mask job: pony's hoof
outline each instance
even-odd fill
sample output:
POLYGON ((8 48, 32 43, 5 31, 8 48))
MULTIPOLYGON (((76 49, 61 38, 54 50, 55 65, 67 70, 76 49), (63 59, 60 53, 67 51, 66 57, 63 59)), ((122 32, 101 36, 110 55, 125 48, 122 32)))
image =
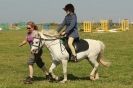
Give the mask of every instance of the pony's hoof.
POLYGON ((98 78, 95 78, 95 80, 99 80, 99 76, 98 78))
POLYGON ((59 81, 59 77, 57 75, 54 79, 57 81, 59 81))
POLYGON ((90 80, 94 81, 95 80, 94 76, 90 75, 90 80))
POLYGON ((63 80, 59 82, 62 83, 63 83, 63 84, 67 82, 67 80, 63 80))
POLYGON ((99 80, 99 76, 97 76, 96 75, 95 80, 99 80))
POLYGON ((94 78, 96 79, 94 80, 99 80, 99 75, 100 74, 96 73, 94 78))

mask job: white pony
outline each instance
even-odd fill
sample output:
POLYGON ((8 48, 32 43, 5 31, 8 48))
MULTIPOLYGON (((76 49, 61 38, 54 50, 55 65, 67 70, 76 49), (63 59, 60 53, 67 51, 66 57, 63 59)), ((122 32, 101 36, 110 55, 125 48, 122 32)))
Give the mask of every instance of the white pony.
MULTIPOLYGON (((50 31, 42 31, 38 33, 39 35, 39 37, 35 38, 34 37, 33 44, 31 47, 31 52, 35 53, 38 52, 39 49, 45 44, 46 46, 49 50, 52 57, 52 63, 50 68, 49 71, 51 73, 52 77, 56 79, 57 80, 58 80, 58 76, 54 75, 53 71, 56 67, 58 64, 62 63, 64 78, 61 82, 64 83, 67 81, 67 65, 69 57, 69 55, 67 51, 62 43, 59 42, 62 41, 58 38, 54 36, 58 34, 55 31, 54 33, 50 31)), ((97 70, 99 66, 100 62, 103 65, 108 67, 110 64, 110 62, 105 62, 103 59, 103 53, 105 46, 102 41, 89 39, 84 39, 89 45, 89 49, 85 50, 85 51, 78 53, 77 52, 77 57, 78 61, 83 60, 81 59, 86 59, 90 62, 92 67, 93 67, 93 69, 90 74, 90 78, 91 80, 95 80, 99 79, 99 75, 97 70)))

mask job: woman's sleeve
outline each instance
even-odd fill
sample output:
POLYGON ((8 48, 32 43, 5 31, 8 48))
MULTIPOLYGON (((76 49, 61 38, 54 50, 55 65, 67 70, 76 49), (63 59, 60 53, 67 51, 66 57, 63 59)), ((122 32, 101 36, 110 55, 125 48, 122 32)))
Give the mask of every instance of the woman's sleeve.
POLYGON ((69 26, 67 28, 65 32, 66 32, 67 35, 70 31, 71 30, 75 27, 77 20, 76 16, 74 15, 73 14, 72 19, 69 26))
POLYGON ((57 29, 57 32, 60 32, 62 30, 66 23, 65 18, 64 19, 62 23, 61 23, 57 29))

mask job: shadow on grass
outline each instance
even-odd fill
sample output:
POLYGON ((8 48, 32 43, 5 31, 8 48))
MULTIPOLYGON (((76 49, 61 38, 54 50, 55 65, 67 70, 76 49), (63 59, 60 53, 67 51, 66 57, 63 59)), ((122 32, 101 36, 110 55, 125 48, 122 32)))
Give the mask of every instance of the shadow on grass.
POLYGON ((45 79, 47 78, 43 77, 34 76, 33 79, 34 77, 34 81, 42 81, 47 80, 45 79))
MULTIPOLYGON (((85 77, 78 77, 72 74, 68 74, 67 77, 68 75, 68 80, 74 81, 77 80, 90 80, 89 76, 85 77)), ((34 81, 43 81, 48 80, 44 77, 42 77, 34 76, 34 81)), ((54 82, 57 82, 63 80, 63 76, 59 77, 59 80, 54 82)), ((108 76, 99 76, 103 78, 108 78, 108 76)))
MULTIPOLYGON (((73 80, 71 81, 78 80, 90 80, 90 77, 89 76, 85 77, 78 77, 72 74, 68 74, 67 77, 68 75, 68 80, 73 80)), ((99 76, 103 78, 108 78, 110 76, 99 76)), ((63 75, 61 78, 60 76, 60 80, 61 80, 63 79, 63 75)))
MULTIPOLYGON (((78 77, 72 74, 68 74, 67 77, 68 75, 68 80, 89 80, 91 79, 87 76, 88 77, 78 77)), ((63 79, 63 77, 60 78, 63 79)))

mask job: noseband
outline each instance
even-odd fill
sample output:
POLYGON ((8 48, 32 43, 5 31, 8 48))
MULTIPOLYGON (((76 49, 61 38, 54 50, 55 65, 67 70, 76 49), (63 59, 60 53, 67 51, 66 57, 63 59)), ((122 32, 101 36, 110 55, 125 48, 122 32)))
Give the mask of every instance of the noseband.
POLYGON ((33 45, 33 44, 31 45, 38 48, 39 51, 42 47, 39 46, 41 45, 43 40, 45 39, 41 38, 40 34, 39 37, 39 38, 34 37, 34 39, 39 39, 39 43, 37 47, 37 45, 33 45))

